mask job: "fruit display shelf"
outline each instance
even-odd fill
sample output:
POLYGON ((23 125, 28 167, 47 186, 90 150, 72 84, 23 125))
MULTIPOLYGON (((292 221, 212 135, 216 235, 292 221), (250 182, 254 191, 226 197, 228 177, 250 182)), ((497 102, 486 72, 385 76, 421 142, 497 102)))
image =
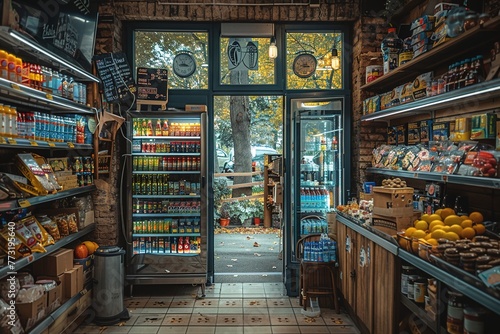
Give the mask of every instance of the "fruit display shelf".
POLYGON ((336 215, 338 221, 394 254, 408 263, 456 290, 499 315, 500 315, 500 290, 489 288, 477 277, 430 254, 430 261, 419 257, 418 252, 414 253, 410 251, 411 248, 404 248, 396 244, 394 237, 387 234, 385 238, 381 236, 385 233, 378 231, 374 233, 374 228, 346 214, 341 213, 336 215), (393 242, 389 241, 388 238, 393 238, 393 242))

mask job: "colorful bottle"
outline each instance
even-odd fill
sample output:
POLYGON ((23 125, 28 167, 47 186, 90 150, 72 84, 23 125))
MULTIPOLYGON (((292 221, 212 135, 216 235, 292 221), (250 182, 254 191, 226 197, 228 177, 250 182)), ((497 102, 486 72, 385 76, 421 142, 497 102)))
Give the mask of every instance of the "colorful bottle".
POLYGON ((5 78, 3 79, 8 79, 8 53, 4 50, 0 50, 0 77, 5 78))
POLYGON ((8 74, 8 80, 12 81, 13 82, 17 82, 16 65, 16 57, 12 54, 8 54, 7 58, 8 74))
POLYGON ((388 29, 388 33, 381 43, 381 49, 383 60, 383 66, 384 74, 386 74, 398 67, 399 59, 399 54, 403 48, 403 40, 400 39, 396 33, 396 28, 392 27, 388 29))
POLYGON ((23 79, 22 78, 22 68, 23 70, 22 59, 19 57, 15 57, 15 67, 16 79, 15 81, 20 84, 22 84, 23 79))

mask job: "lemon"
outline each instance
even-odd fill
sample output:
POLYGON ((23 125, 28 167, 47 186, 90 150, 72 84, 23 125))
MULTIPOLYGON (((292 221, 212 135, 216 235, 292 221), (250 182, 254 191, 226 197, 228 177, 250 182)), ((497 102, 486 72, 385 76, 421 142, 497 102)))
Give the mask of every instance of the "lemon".
POLYGON ((445 231, 441 229, 438 229, 434 231, 431 234, 432 238, 436 240, 440 238, 442 238, 444 237, 446 233, 445 231))
POLYGON ((433 232, 436 230, 442 230, 447 226, 443 225, 435 225, 430 229, 432 233, 433 232))
POLYGON ((419 221, 415 224, 415 228, 418 230, 426 231, 427 230, 429 226, 427 222, 422 220, 419 221))
POLYGON ((449 232, 450 230, 450 226, 442 226, 441 229, 446 232, 449 232))
POLYGON ((437 246, 438 244, 437 239, 433 238, 429 238, 431 239, 427 239, 427 243, 433 245, 433 246, 437 246))
POLYGON ((440 220, 436 220, 432 221, 429 225, 429 229, 432 231, 434 226, 444 225, 444 223, 440 220))
POLYGON ((460 239, 459 235, 457 233, 453 232, 449 231, 451 232, 446 232, 444 236, 444 238, 451 241, 455 241, 460 239))
POLYGON ((422 230, 417 230, 412 234, 412 238, 421 239, 419 238, 424 238, 426 236, 426 232, 422 230))
POLYGON ((417 229, 413 227, 409 227, 411 228, 407 228, 405 231, 405 236, 410 237, 412 236, 415 231, 417 231, 417 229))
POLYGON ((454 225, 455 224, 459 224, 463 221, 462 220, 459 216, 455 215, 448 215, 444 220, 444 224, 450 226, 454 225))
POLYGON ((440 215, 440 217, 443 209, 439 209, 437 210, 433 213, 440 215))

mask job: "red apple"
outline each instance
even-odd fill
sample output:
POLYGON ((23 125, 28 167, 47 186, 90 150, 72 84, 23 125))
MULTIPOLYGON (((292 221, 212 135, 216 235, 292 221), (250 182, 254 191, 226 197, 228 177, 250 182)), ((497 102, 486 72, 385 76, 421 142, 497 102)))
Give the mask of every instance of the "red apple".
POLYGON ((492 168, 490 169, 489 169, 487 173, 489 177, 495 177, 496 173, 496 169, 492 168))

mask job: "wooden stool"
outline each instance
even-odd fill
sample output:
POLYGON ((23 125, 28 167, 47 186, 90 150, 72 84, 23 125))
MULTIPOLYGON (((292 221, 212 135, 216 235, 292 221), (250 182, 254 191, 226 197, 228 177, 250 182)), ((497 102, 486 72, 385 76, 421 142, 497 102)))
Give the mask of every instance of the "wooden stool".
POLYGON ((310 296, 319 295, 330 295, 333 299, 333 304, 337 313, 341 313, 337 296, 336 279, 336 261, 325 262, 305 261, 303 257, 304 253, 304 248, 305 242, 315 241, 319 241, 321 234, 311 234, 302 238, 297 242, 296 251, 296 255, 300 262, 299 287, 300 285, 299 291, 301 291, 301 297, 299 300, 299 305, 303 306, 304 310, 307 308, 308 300, 310 296), (331 286, 317 286, 314 283, 314 274, 319 272, 323 272, 330 275, 331 282, 331 286))

